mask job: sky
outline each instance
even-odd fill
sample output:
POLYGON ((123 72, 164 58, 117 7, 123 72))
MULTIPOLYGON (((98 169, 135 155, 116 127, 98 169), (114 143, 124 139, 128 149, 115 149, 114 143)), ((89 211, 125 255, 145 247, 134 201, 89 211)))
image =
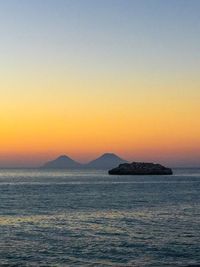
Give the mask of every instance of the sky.
POLYGON ((106 152, 113 152, 128 160, 160 162, 172 166, 200 166, 200 81, 199 77, 200 65, 200 0, 74 0, 0 0, 0 167, 37 166, 61 154, 66 154, 84 163, 106 152))

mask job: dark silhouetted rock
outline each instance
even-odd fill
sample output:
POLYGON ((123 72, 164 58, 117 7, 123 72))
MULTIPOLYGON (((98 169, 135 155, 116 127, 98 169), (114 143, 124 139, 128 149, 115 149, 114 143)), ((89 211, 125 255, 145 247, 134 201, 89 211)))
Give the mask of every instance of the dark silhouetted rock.
POLYGON ((148 163, 132 162, 134 163, 127 163, 121 164, 116 168, 109 170, 109 172, 108 173, 112 175, 169 175, 173 174, 172 170, 161 165, 160 164, 148 163))
POLYGON ((127 161, 123 159, 112 153, 106 153, 104 154, 98 158, 92 161, 87 164, 84 165, 84 168, 89 169, 107 169, 113 168, 118 165, 122 163, 128 162, 127 161))
POLYGON ((78 169, 82 168, 82 164, 79 163, 75 161, 69 157, 65 155, 61 155, 63 156, 60 156, 54 160, 48 162, 42 166, 42 168, 49 169, 78 169))

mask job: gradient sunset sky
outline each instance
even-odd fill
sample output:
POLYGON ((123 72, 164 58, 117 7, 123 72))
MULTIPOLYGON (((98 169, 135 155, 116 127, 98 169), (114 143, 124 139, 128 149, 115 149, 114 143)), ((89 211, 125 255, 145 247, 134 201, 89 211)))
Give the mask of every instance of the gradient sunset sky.
POLYGON ((128 160, 161 162, 173 166, 200 166, 200 0, 33 0, 0 0, 0 152, 0 166, 36 166, 61 154, 66 154, 85 163, 105 152, 113 152, 128 160))

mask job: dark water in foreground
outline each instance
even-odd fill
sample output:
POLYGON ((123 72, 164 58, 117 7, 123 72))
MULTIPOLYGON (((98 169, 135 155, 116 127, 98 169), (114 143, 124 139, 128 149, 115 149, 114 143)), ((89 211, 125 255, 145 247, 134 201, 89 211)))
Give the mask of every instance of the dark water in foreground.
POLYGON ((200 170, 177 170, 173 176, 109 176, 104 172, 99 171, 83 172, 74 171, 70 172, 26 170, 0 170, 0 266, 140 266, 186 266, 194 264, 200 264, 200 170))

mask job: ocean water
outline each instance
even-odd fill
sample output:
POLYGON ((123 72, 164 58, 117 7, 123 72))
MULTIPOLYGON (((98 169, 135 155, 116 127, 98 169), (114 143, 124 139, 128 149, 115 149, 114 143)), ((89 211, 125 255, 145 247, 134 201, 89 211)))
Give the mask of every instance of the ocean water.
POLYGON ((109 176, 103 171, 48 171, 19 169, 17 170, 0 170, 0 266, 117 266, 136 266, 140 267, 149 266, 200 266, 200 169, 176 170, 174 176, 109 176))

